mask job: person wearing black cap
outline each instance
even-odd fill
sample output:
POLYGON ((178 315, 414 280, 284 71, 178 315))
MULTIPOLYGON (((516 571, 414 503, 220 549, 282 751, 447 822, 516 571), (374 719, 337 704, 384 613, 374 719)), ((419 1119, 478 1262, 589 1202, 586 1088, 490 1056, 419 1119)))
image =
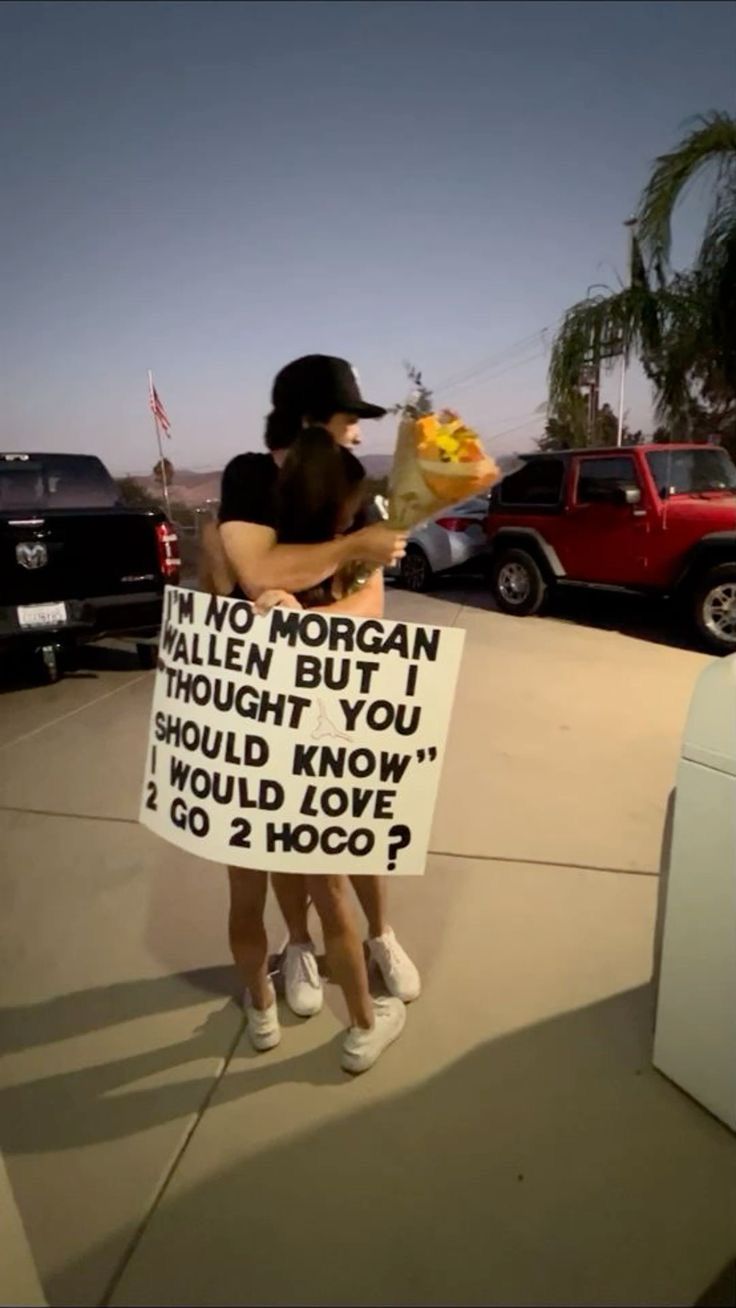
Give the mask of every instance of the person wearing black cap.
MULTIPOLYGON (((269 453, 238 455, 224 471, 219 519, 222 548, 236 585, 234 591, 267 606, 326 583, 347 564, 361 560, 380 568, 403 556, 406 538, 381 523, 361 525, 335 539, 310 544, 279 544, 279 476, 290 449, 300 448, 300 458, 309 447, 310 426, 328 431, 337 445, 348 448, 360 442, 359 419, 384 417, 386 409, 364 402, 356 375, 346 360, 315 354, 292 362, 277 375, 272 392, 273 409, 266 422, 265 440, 269 453)), ((418 972, 386 924, 381 879, 374 877, 355 878, 355 885, 369 922, 369 949, 384 976, 391 998, 371 1001, 364 956, 346 897, 346 878, 326 875, 308 879, 310 895, 321 917, 332 974, 345 993, 351 1021, 343 1052, 343 1066, 354 1072, 367 1070, 404 1027, 403 1001, 418 997, 420 984, 418 972)), ((248 1034, 257 1049, 271 1048, 281 1039, 275 997, 266 973, 267 947, 263 918, 267 880, 264 874, 231 868, 230 945, 247 983, 248 1034)), ((276 874, 273 883, 291 934, 285 964, 287 1001, 301 1017, 320 1009, 323 992, 307 927, 307 887, 302 877, 276 874)), ((383 615, 382 573, 378 571, 360 590, 319 607, 360 617, 383 615)))
MULTIPOLYGON (((219 517, 222 545, 241 592, 254 600, 267 589, 297 593, 326 581, 346 564, 360 561, 382 568, 403 557, 406 537, 377 522, 334 541, 302 546, 278 544, 274 530, 278 474, 287 450, 302 430, 311 425, 325 427, 339 444, 349 447, 360 443, 359 420, 384 417, 386 409, 363 400, 355 373, 346 360, 316 354, 291 362, 276 377, 272 392, 273 408, 266 421, 265 441, 269 454, 246 453, 235 457, 224 471, 219 517)), ((360 592, 341 601, 341 610, 363 617, 365 604, 360 592)))

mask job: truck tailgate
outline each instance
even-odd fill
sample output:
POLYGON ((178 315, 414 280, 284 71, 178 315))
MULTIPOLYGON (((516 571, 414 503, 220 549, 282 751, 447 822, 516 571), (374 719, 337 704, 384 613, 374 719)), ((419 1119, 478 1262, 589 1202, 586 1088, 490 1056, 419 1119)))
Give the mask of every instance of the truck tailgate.
POLYGON ((155 528, 156 516, 116 508, 67 511, 47 511, 37 517, 27 514, 3 514, 0 518, 0 576, 2 580, 2 601, 7 604, 30 604, 50 600, 81 599, 122 594, 154 587, 161 581, 155 528))

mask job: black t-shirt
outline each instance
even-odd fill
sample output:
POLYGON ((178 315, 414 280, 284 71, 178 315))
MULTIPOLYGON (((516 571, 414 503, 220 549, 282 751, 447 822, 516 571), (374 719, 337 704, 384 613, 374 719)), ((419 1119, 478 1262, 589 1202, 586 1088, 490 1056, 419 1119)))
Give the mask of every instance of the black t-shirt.
POLYGON ((276 491, 279 469, 271 455, 259 453, 244 453, 233 458, 223 473, 219 514, 219 522, 241 521, 269 527, 275 530, 276 520, 276 491))
MULTIPOLYGON (((270 454, 246 453, 234 457, 224 470, 222 481, 219 522, 242 521, 275 529, 277 517, 276 491, 280 469, 270 454)), ((299 596, 306 607, 329 603, 331 598, 331 581, 299 596)), ((381 517, 367 504, 359 511, 349 529, 350 533, 356 531, 381 517)), ((236 586, 232 594, 232 598, 245 598, 240 587, 236 586)))
MULTIPOLYGON (((236 456, 226 467, 222 477, 219 522, 241 521, 269 527, 275 530, 277 513, 276 493, 279 473, 279 468, 270 454, 247 453, 236 456)), ((373 503, 365 503, 355 517, 349 531, 357 531, 369 524, 380 520, 381 516, 373 503)))

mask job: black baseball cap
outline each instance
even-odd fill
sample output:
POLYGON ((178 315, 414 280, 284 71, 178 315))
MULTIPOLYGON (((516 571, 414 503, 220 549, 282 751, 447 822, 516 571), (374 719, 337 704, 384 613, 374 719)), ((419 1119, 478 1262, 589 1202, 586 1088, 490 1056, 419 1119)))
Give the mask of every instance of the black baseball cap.
POLYGON ((362 397, 356 372, 346 360, 332 356, 308 355, 291 362, 280 371, 274 381, 272 392, 273 409, 314 417, 341 412, 367 419, 383 418, 388 411, 383 407, 367 403, 362 397))

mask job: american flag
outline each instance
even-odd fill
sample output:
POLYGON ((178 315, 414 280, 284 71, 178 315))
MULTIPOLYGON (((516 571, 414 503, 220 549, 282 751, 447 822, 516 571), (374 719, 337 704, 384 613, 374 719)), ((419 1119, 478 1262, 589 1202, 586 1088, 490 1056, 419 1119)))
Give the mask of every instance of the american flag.
POLYGON ((171 438, 171 424, 162 402, 153 383, 152 376, 149 375, 149 405, 156 420, 168 438, 171 438))

